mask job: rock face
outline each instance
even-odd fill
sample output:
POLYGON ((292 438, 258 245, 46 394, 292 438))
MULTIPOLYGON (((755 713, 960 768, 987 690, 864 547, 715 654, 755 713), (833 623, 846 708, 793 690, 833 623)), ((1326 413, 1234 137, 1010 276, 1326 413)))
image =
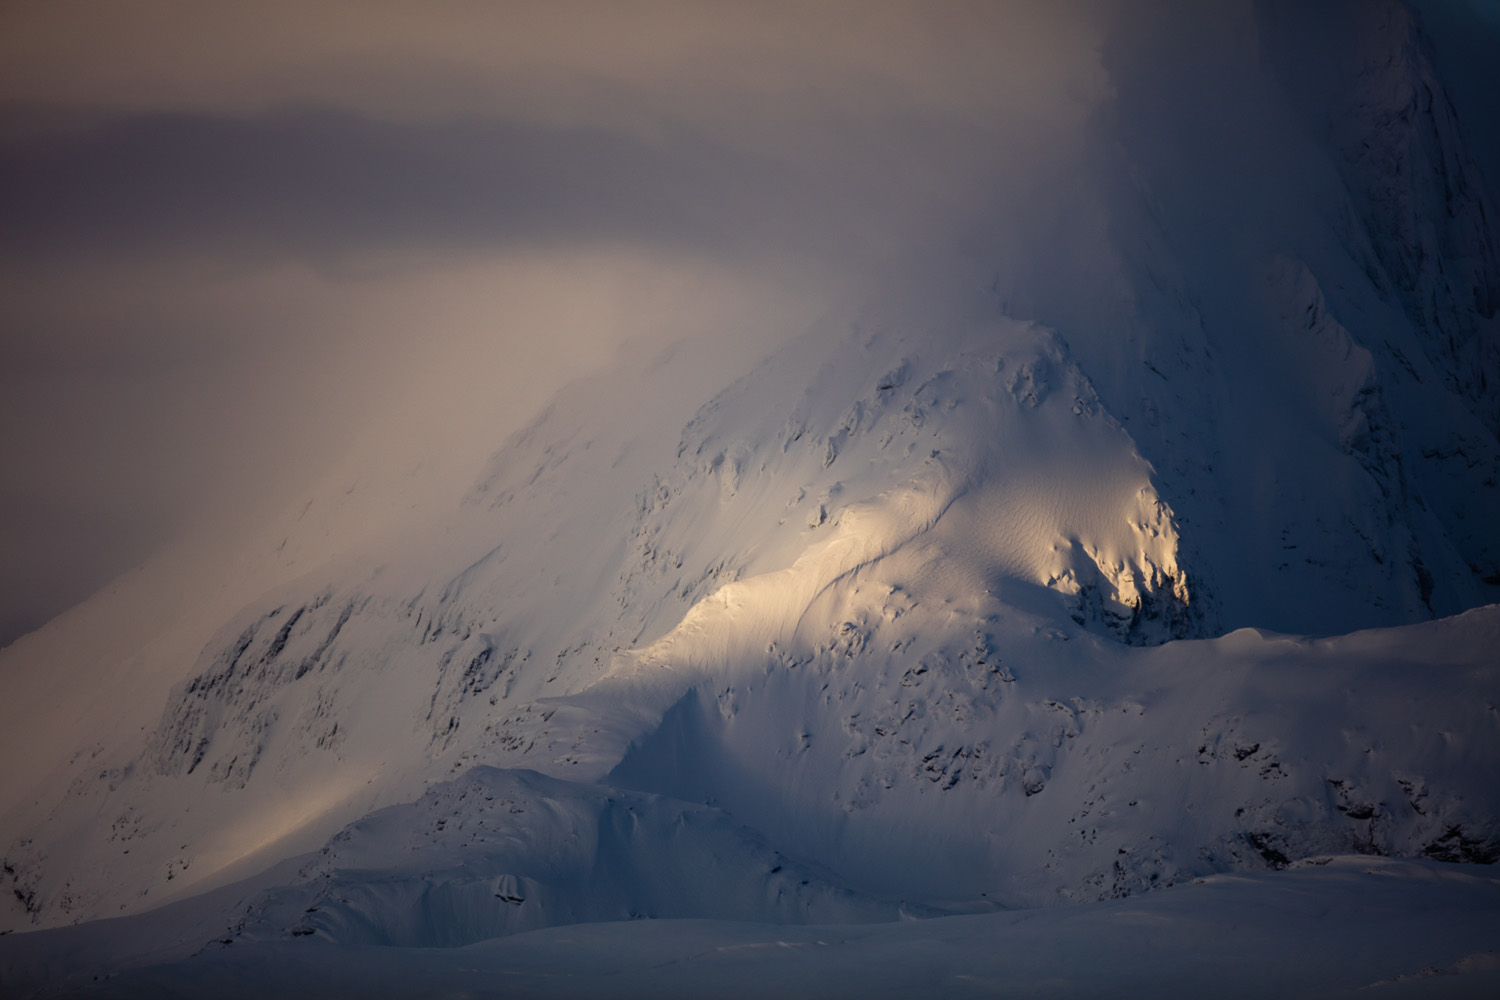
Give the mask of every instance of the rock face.
POLYGON ((222 917, 228 939, 313 935, 354 943, 456 944, 562 922, 667 915, 834 922, 1121 896, 1220 871, 1279 868, 1317 854, 1356 852, 1487 863, 1500 856, 1500 808, 1486 762, 1496 761, 1500 574, 1500 333, 1494 219, 1417 23, 1403 5, 1356 4, 1338 15, 1269 3, 1258 8, 1263 61, 1178 80, 1111 57, 1118 90, 1088 175, 1099 201, 1047 258, 997 273, 986 290, 913 321, 910 301, 876 301, 867 324, 816 327, 704 404, 683 428, 647 402, 698 391, 668 360, 643 359, 566 390, 532 426, 505 444, 449 519, 248 606, 174 681, 146 730, 77 751, 33 798, 4 805, 5 929, 42 927, 134 912, 327 843, 286 881, 222 917), (1151 116, 1158 91, 1198 85, 1208 113, 1242 72, 1260 89, 1251 119, 1206 124, 1203 158, 1183 157, 1182 138, 1151 116), (1238 155, 1280 129, 1295 134, 1275 161, 1238 155), (1301 46, 1333 53, 1314 74, 1301 46))
POLYGON ((1494 206, 1487 203, 1483 185, 1414 13, 1402 4, 1368 5, 1349 40, 1348 68, 1354 78, 1345 101, 1329 109, 1331 130, 1340 155, 1339 166, 1373 259, 1364 262, 1373 284, 1393 297, 1422 338, 1428 357, 1443 375, 1445 383, 1469 403, 1492 433, 1500 436, 1500 406, 1495 399, 1494 374, 1500 364, 1500 342, 1496 333, 1496 288, 1500 286, 1500 256, 1493 227, 1494 206))

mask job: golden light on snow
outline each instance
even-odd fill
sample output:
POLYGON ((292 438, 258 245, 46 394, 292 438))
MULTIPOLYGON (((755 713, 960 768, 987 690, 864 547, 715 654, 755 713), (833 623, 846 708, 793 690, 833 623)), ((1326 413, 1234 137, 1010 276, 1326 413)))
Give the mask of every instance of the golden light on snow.
MULTIPOLYGON (((351 808, 368 800, 370 783, 381 774, 379 768, 366 769, 350 766, 314 781, 293 781, 288 787, 258 790, 253 807, 240 814, 232 825, 205 825, 206 833, 191 845, 191 864, 168 887, 168 898, 252 874, 271 860, 314 849, 363 810, 351 808)), ((199 810, 212 810, 217 790, 210 789, 207 795, 193 803, 199 810)))

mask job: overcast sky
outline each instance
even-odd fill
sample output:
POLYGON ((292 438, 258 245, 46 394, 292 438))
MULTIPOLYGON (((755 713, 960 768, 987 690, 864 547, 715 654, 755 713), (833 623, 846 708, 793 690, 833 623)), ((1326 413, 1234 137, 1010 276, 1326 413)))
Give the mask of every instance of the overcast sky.
MULTIPOLYGON (((930 290, 982 282, 986 267, 1066 208, 1092 122, 1114 95, 1105 43, 1185 17, 1203 21, 1202 5, 1162 2, 595 2, 98 2, 7 0, 0 8, 0 645, 69 606, 194 522, 238 526, 296 500, 338 458, 379 434, 394 461, 447 447, 461 476, 569 377, 606 365, 621 342, 681 337, 772 340, 873 286, 905 281, 930 290)), ((1242 3, 1223 4, 1225 31, 1250 30, 1242 3)))
POLYGON ((406 428, 391 451, 491 449, 568 377, 604 365, 627 338, 738 337, 801 323, 861 283, 932 261, 1003 187, 1000 169, 1068 136, 1102 93, 1096 55, 1101 22, 1089 4, 705 3, 45 2, 0 5, 0 562, 0 644, 80 599, 195 520, 237 526, 295 499, 373 429, 406 428))

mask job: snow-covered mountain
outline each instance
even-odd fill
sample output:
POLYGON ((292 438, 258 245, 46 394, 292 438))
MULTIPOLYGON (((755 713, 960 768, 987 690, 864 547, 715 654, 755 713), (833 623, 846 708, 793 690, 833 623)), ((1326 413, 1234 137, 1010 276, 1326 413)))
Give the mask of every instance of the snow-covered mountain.
MULTIPOLYGON (((1342 853, 1488 864, 1500 857, 1500 605, 1500 254, 1494 210, 1417 19, 1403 3, 1322 6, 1258 4, 1243 64, 1170 63, 1142 73, 1127 46, 1104 52, 1118 85, 1076 166, 1077 197, 1038 224, 1056 235, 1026 258, 981 234, 971 282, 939 299, 912 277, 801 333, 726 387, 700 385, 691 349, 626 351, 610 371, 571 384, 440 515, 257 594, 189 593, 171 625, 152 632, 130 610, 151 603, 147 577, 104 594, 0 654, 10 711, 3 810, 4 930, 27 931, 140 914, 172 900, 192 918, 157 959, 306 938, 352 946, 451 947, 564 924, 639 918, 719 918, 773 924, 868 923, 1120 898, 1228 872, 1256 873, 1342 853)), ((22 933, 0 951, 18 970, 22 933)))

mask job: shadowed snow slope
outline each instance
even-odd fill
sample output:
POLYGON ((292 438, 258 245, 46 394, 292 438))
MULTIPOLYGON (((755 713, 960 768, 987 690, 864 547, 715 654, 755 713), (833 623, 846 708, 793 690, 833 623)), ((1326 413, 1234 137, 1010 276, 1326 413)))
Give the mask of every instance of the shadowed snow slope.
MULTIPOLYGON (((89 961, 101 950, 89 927, 42 932, 46 954, 68 956, 77 964, 51 971, 56 996, 111 998, 210 995, 229 998, 411 997, 442 990, 468 997, 608 998, 717 997, 897 998, 1026 996, 1039 998, 1202 996, 1227 997, 1378 997, 1467 998, 1492 995, 1500 982, 1500 955, 1494 948, 1500 925, 1500 886, 1490 871, 1436 863, 1322 856, 1287 872, 1211 877, 1169 892, 1088 906, 960 916, 872 925, 792 926, 697 920, 646 920, 570 926, 496 939, 457 949, 332 946, 317 934, 279 942, 212 944, 190 957, 182 947, 148 967, 101 975, 89 961)), ((160 944, 187 915, 169 908, 152 915, 160 944)), ((42 962, 16 955, 22 988, 48 972, 42 962)))

